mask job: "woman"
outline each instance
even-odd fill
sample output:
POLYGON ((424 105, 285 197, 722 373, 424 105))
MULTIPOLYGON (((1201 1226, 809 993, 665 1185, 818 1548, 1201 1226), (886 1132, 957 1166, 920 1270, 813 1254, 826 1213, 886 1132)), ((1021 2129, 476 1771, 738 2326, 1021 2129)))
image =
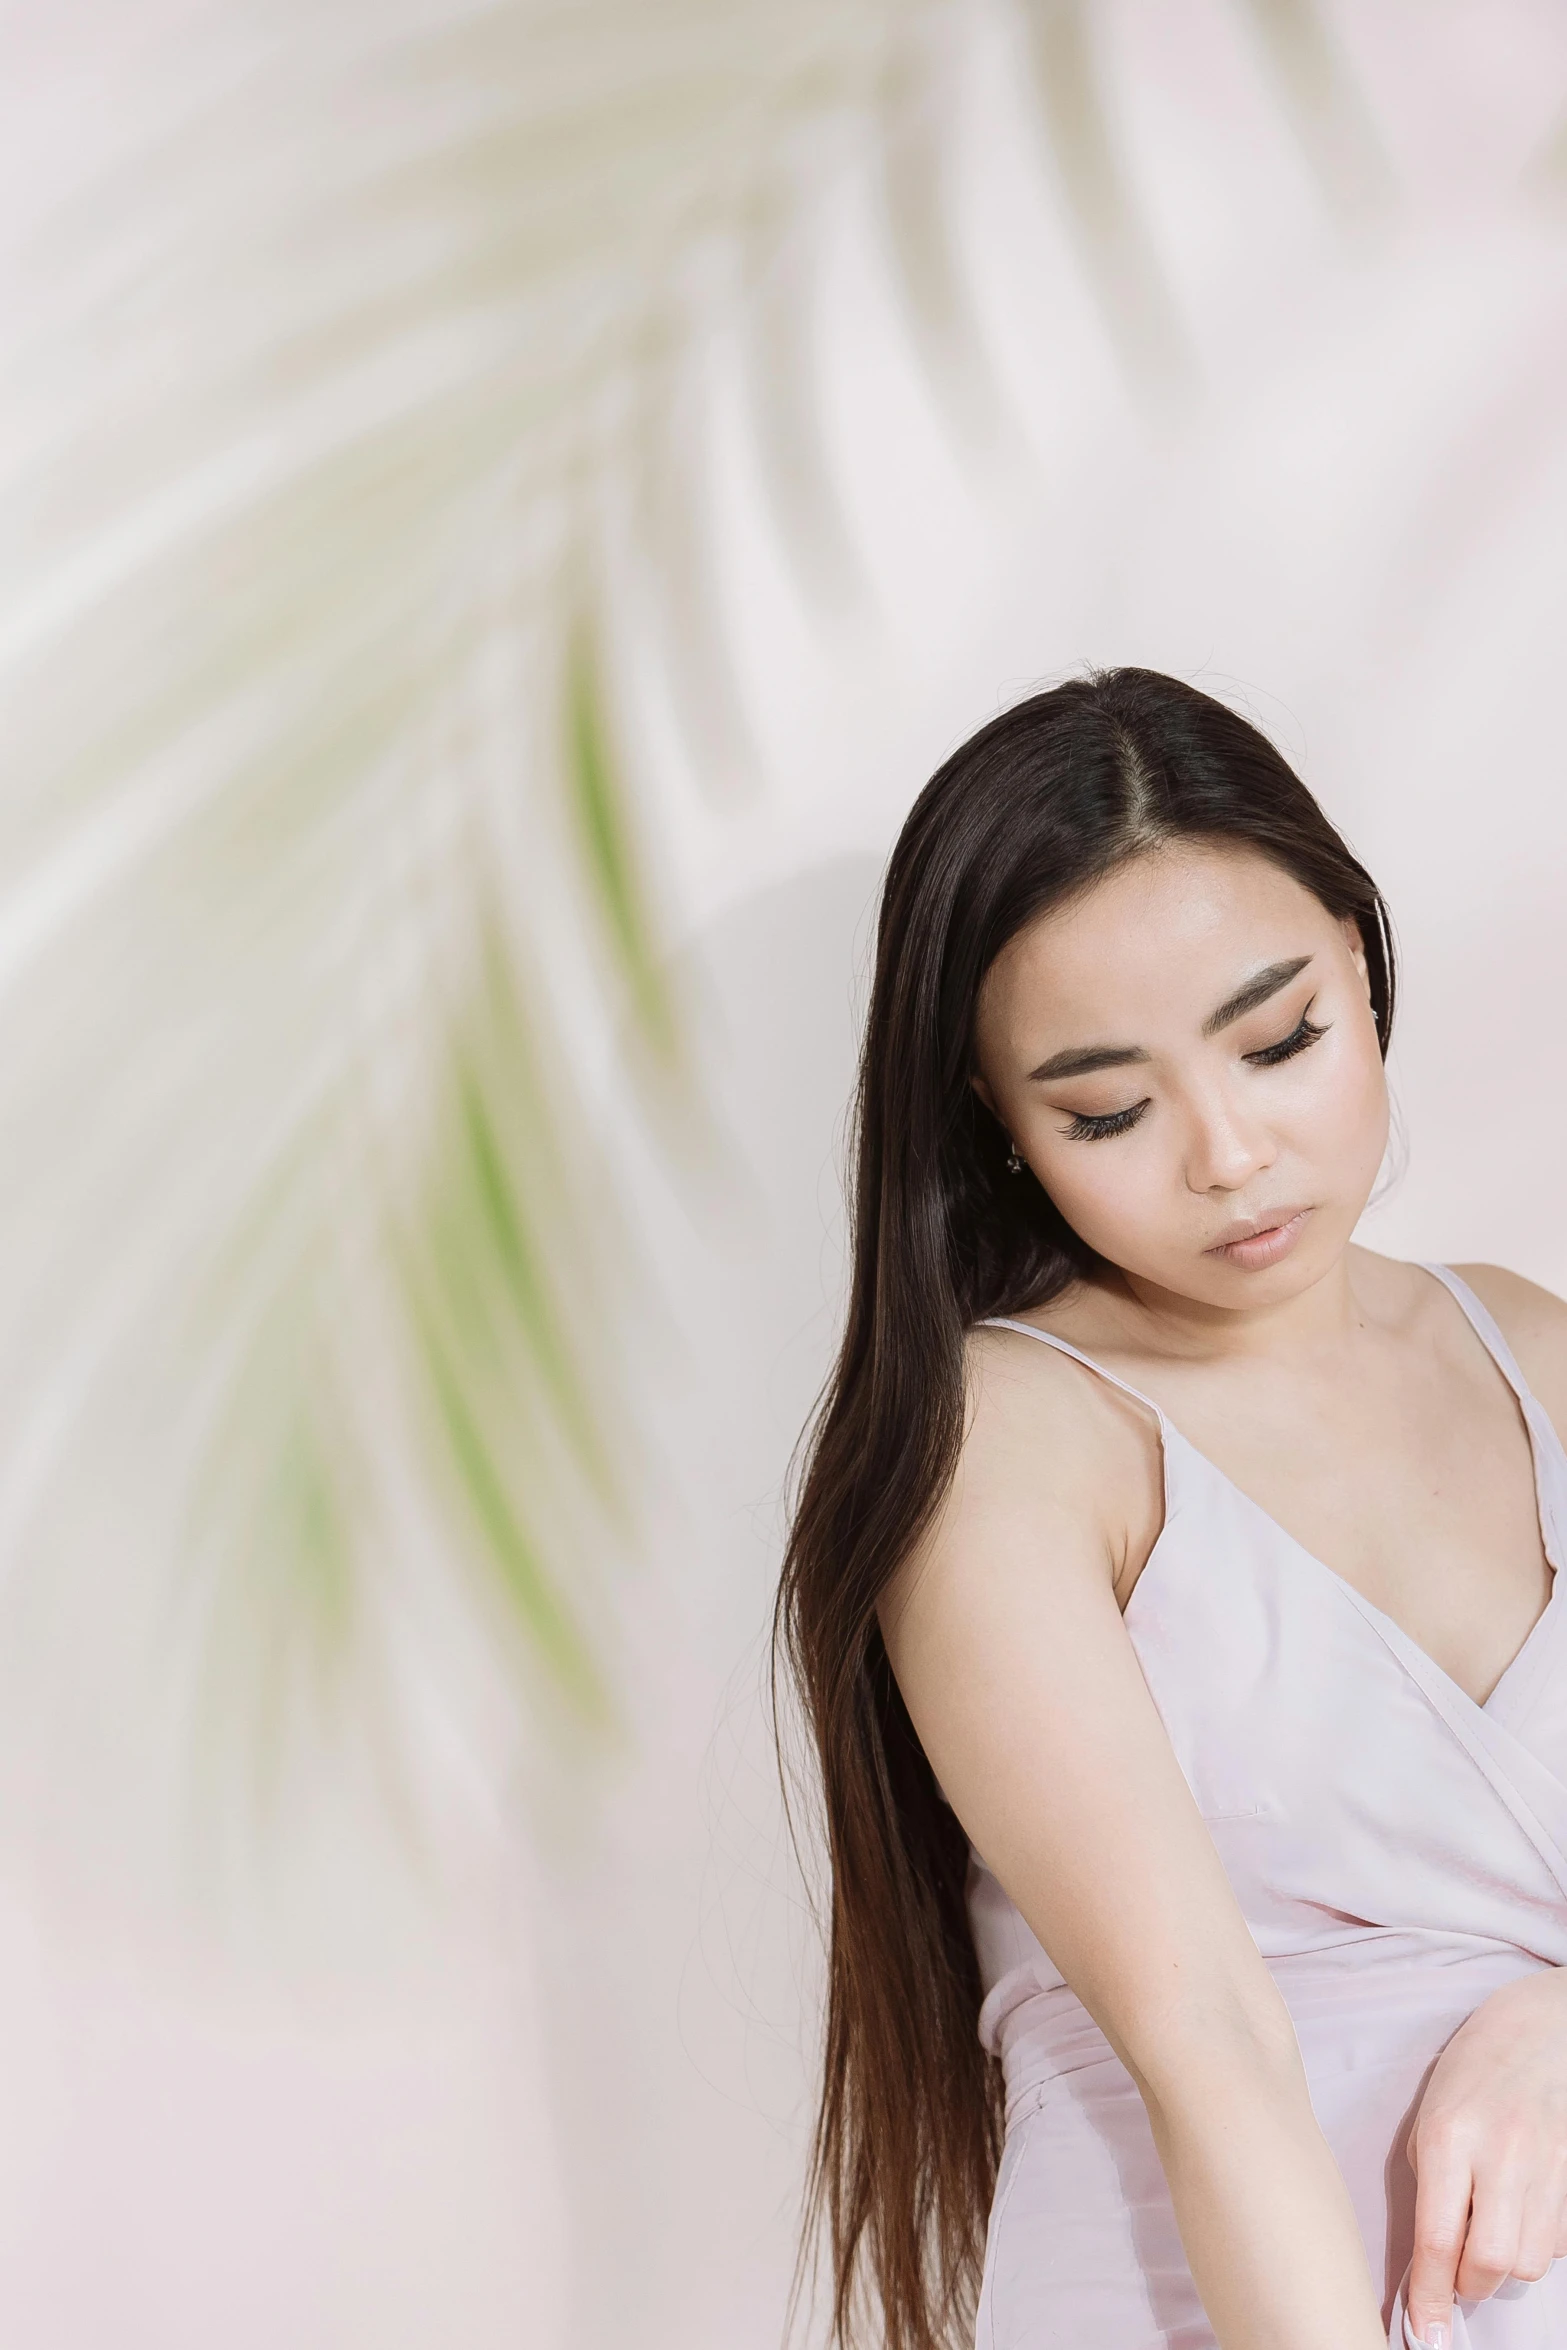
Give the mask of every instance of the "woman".
POLYGON ((942 767, 910 814, 887 871, 859 1093, 852 1285, 842 1352, 816 1423, 780 1587, 778 1633, 816 1733, 832 1873, 829 2009, 811 2205, 830 2233, 839 2339, 869 2306, 889 2350, 928 2350, 966 2333, 977 2290, 981 2350, 1385 2350, 1386 2344, 1531 2350, 1567 2344, 1567 1888, 1567 1605, 1553 1596, 1567 1519, 1567 1305, 1508 1272, 1402 1263, 1351 1241, 1384 1155, 1394 977, 1388 916, 1376 888, 1279 754, 1235 713, 1171 678, 1127 668, 1047 691, 989 724, 942 767))

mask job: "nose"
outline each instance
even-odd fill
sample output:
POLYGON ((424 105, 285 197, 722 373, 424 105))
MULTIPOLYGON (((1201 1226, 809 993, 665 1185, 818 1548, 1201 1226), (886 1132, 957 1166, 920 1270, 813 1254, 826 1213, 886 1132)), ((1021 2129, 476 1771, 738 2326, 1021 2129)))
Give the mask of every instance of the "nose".
POLYGON ((1217 1086, 1189 1103, 1189 1126, 1186 1144, 1186 1181, 1193 1193, 1238 1192, 1275 1162, 1278 1144, 1265 1125, 1223 1086, 1217 1086))

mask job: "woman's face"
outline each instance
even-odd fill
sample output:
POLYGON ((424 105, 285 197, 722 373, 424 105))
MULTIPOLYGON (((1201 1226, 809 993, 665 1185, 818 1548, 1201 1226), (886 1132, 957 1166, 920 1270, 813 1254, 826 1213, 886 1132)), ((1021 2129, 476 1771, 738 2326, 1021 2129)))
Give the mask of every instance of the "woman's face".
POLYGON ((1222 1307, 1278 1302, 1309 1286, 1345 1248, 1376 1178, 1388 1132, 1388 1103, 1362 944, 1353 919, 1340 920, 1269 858, 1241 845, 1178 841, 1142 855, 1013 937, 984 977, 976 1017, 977 1089, 1072 1229, 1101 1255, 1144 1284, 1222 1307))

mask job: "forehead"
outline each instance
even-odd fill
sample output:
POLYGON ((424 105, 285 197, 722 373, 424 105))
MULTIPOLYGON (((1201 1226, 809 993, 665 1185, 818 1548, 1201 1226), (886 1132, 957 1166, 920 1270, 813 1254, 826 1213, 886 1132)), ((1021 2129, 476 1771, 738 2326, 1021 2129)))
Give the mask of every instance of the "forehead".
POLYGON ((1337 924, 1318 899, 1264 854, 1239 845, 1177 842, 1140 855, 1017 933, 993 963, 981 988, 977 1019, 982 1034, 1026 1031, 1031 1040, 1070 1030, 1073 1042, 1108 1040, 1112 1028, 1123 1041, 1200 1020, 1259 965, 1293 954, 1316 952, 1339 935, 1337 924))

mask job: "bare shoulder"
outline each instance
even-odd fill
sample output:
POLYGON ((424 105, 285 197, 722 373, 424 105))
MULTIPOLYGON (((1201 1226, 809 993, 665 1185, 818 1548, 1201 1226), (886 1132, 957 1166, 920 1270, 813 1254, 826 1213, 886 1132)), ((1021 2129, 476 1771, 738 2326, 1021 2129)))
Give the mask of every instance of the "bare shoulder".
POLYGON ((1113 1497, 1138 1484, 1139 1467, 1158 1460, 1144 1411, 1108 1380, 1058 1348, 1018 1330, 978 1326, 967 1335, 965 1355, 967 1414, 963 1464, 970 1491, 1016 1492, 1098 1521, 1104 1519, 1113 1497))
POLYGON ((991 1428, 1005 1427, 1020 1412, 1037 1423, 1044 1414, 1058 1432, 1076 1439, 1120 1426, 1116 1388, 1058 1346, 1013 1325, 1003 1327, 981 1324, 972 1327, 964 1340, 970 1439, 991 1428))
POLYGON ((1157 1443, 1138 1407, 1083 1364, 1022 1331, 976 1326, 965 1342, 965 1433, 956 1472, 931 1527, 887 1588, 881 1611, 884 1625, 901 1615, 914 1587, 932 1575, 969 1580, 1002 1572, 1001 1562, 1029 1554, 1041 1574, 1094 1571, 1112 1587, 1144 1521, 1157 1518, 1163 1502, 1157 1443))
POLYGON ((1507 1268, 1485 1263, 1462 1263, 1451 1268, 1468 1284, 1498 1324, 1524 1375, 1560 1433, 1567 1439, 1567 1302, 1547 1288, 1507 1268))

